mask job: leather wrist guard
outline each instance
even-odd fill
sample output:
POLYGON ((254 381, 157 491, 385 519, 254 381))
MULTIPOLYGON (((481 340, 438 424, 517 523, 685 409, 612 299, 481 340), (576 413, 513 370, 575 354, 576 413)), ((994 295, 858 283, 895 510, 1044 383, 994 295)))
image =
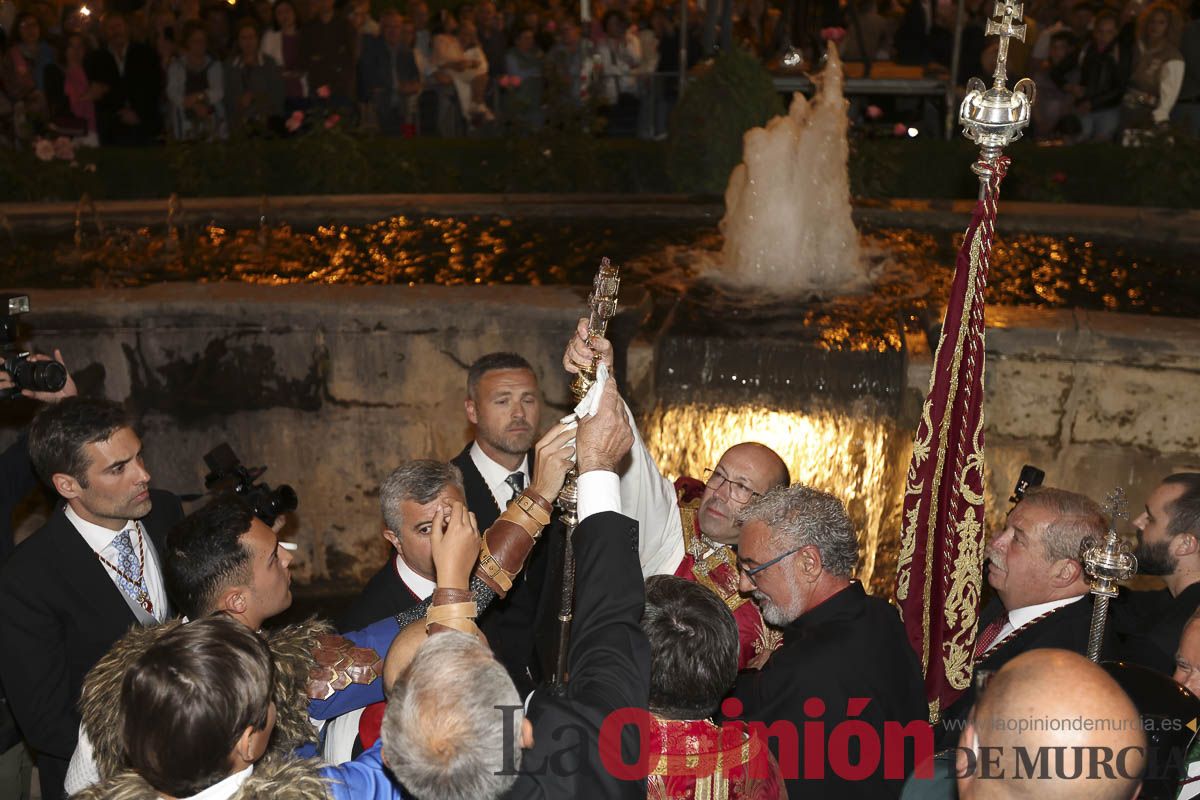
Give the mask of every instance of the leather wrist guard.
MULTIPOLYGON (((505 597, 512 586, 513 580, 523 567, 526 559, 545 525, 516 503, 512 503, 483 535, 480 560, 474 574, 481 579, 501 597, 505 597)), ((546 501, 530 492, 531 498, 536 498, 534 508, 539 511, 543 510, 537 500, 546 501)))

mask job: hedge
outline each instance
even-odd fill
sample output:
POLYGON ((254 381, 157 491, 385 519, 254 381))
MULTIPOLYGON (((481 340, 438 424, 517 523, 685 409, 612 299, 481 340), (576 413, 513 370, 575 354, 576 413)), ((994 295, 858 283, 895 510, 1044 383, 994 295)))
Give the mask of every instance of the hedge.
MULTIPOLYGON (((12 202, 75 201, 85 192, 97 200, 205 196, 299 195, 303 194, 501 192, 669 193, 689 189, 669 176, 670 144, 573 135, 506 139, 386 139, 355 136, 334 131, 286 140, 259 139, 215 144, 180 144, 140 149, 81 150, 75 167, 63 161, 41 162, 31 152, 0 151, 0 200, 12 202)), ((1022 142, 1009 149, 1014 162, 1002 191, 1005 199, 1191 208, 1200 206, 1200 141, 1178 137, 1151 147, 1127 148, 1111 145, 1044 147, 1022 142)), ((863 138, 851 143, 851 185, 858 198, 971 198, 978 187, 969 167, 975 151, 967 141, 863 138)))

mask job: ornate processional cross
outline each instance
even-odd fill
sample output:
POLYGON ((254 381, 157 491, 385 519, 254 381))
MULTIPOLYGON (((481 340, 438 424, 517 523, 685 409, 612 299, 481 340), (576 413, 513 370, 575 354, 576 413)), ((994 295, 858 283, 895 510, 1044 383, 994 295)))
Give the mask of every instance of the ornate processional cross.
POLYGON ((1002 17, 999 21, 992 19, 986 20, 985 35, 996 35, 1000 38, 993 86, 997 89, 1005 89, 1007 79, 1006 68, 1010 38, 1016 38, 1024 43, 1027 27, 1023 22, 1014 22, 1014 20, 1023 20, 1023 4, 1012 0, 997 0, 994 7, 993 16, 1002 17))

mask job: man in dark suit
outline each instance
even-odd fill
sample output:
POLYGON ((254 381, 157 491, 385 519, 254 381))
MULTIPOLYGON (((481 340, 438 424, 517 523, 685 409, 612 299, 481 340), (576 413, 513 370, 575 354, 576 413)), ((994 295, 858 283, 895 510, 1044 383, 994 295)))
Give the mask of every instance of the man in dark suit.
POLYGON ((39 475, 65 499, 42 528, 18 547, 0 572, 0 674, 17 722, 37 756, 44 798, 61 798, 67 763, 76 745, 80 718, 76 708, 82 680, 93 664, 133 625, 160 622, 170 615, 159 555, 167 532, 183 515, 178 497, 149 488, 150 476, 143 461, 141 443, 122 407, 108 401, 70 398, 42 411, 32 424, 29 437, 30 456, 39 475))
MULTIPOLYGON (((490 528, 507 504, 531 483, 532 475, 531 447, 539 428, 542 400, 538 379, 529 363, 516 353, 499 352, 483 355, 468 368, 467 395, 464 404, 467 419, 475 428, 475 440, 450 462, 461 470, 468 509, 474 514, 480 531, 490 528)), ((525 695, 540 676, 533 653, 544 586, 553 585, 554 561, 562 529, 554 522, 551 529, 544 534, 530 555, 524 574, 505 598, 494 603, 480 624, 500 659, 525 695)))
POLYGON ((742 704, 741 718, 771 725, 783 721, 803 731, 803 736, 772 738, 771 743, 791 797, 818 798, 874 798, 899 796, 903 775, 913 766, 909 758, 899 779, 885 779, 882 757, 867 774, 851 775, 850 766, 863 762, 844 739, 833 734, 848 718, 869 725, 883 743, 885 722, 922 725, 927 715, 921 671, 896 611, 884 600, 866 595, 861 584, 851 578, 858 556, 857 536, 842 502, 832 495, 801 485, 775 489, 738 513, 741 532, 738 560, 741 592, 751 595, 768 623, 783 628, 783 643, 760 671, 743 672, 732 694, 742 704), (823 724, 824 742, 807 742, 811 718, 823 724), (808 753, 823 752, 823 762, 814 765, 808 753))
POLYGON ((429 539, 434 511, 439 507, 448 507, 451 502, 465 503, 462 473, 455 465, 432 460, 420 459, 402 464, 385 479, 380 488, 380 497, 384 522, 383 536, 394 550, 394 554, 370 580, 361 593, 338 620, 338 629, 342 631, 359 630, 381 619, 404 612, 428 598, 437 586, 429 539))
POLYGON ((99 137, 102 145, 141 146, 153 143, 163 133, 159 102, 163 87, 162 70, 157 54, 148 45, 130 41, 127 19, 118 12, 110 12, 104 16, 104 46, 92 52, 84 64, 93 90, 97 95, 95 106, 99 137))
POLYGON ((358 66, 361 99, 372 106, 381 130, 386 135, 397 136, 403 134, 406 125, 415 132, 417 100, 422 88, 422 76, 414 48, 416 37, 415 27, 394 9, 387 9, 380 16, 380 36, 364 38, 358 66))
POLYGON ((469 368, 464 405, 468 421, 475 427, 475 440, 453 459, 452 463, 462 471, 468 508, 475 516, 480 531, 488 528, 512 498, 528 485, 531 477, 529 452, 538 430, 542 405, 541 393, 537 378, 530 364, 515 353, 491 353, 477 359, 469 368))
MULTIPOLYGON (((982 670, 994 672, 1021 653, 1040 648, 1059 648, 1086 655, 1092 612, 1090 588, 1079 559, 1080 546, 1085 537, 1100 541, 1108 531, 1105 517, 1095 502, 1083 495, 1049 487, 1031 488, 1009 514, 1004 531, 988 545, 987 579, 997 596, 981 613, 974 657, 975 674, 982 670)), ((966 692, 942 712, 942 720, 947 723, 940 735, 941 743, 953 746, 975 698, 974 680, 966 692)), ((1108 626, 1101 655, 1111 656, 1116 649, 1108 626)))
MULTIPOLYGON (((647 709, 650 677, 650 648, 640 624, 645 596, 638 559, 637 522, 620 514, 619 482, 614 469, 633 441, 632 432, 615 389, 610 382, 599 412, 578 425, 578 450, 580 523, 575 533, 577 593, 566 695, 557 698, 540 689, 533 695, 525 718, 516 689, 481 641, 453 630, 437 632, 438 619, 462 631, 470 630, 469 620, 454 618, 452 595, 444 604, 436 593, 428 620, 435 628, 391 693, 383 729, 384 757, 401 783, 418 796, 625 798, 646 798, 645 779, 622 780, 611 773, 599 746, 604 721, 618 709, 647 709)), ((471 536, 448 530, 433 541, 440 593, 466 587, 479 550, 471 536)), ((620 738, 620 755, 627 764, 636 763, 638 750, 635 726, 626 726, 620 738)), ((395 649, 388 655, 387 676, 395 674, 395 649)))
POLYGON ((1134 521, 1138 542, 1135 552, 1139 574, 1162 576, 1167 588, 1156 591, 1122 593, 1122 603, 1138 610, 1121 646, 1121 654, 1126 659, 1168 674, 1175 671, 1175 654, 1184 626, 1200 604, 1200 472, 1173 474, 1165 478, 1146 500, 1144 512, 1134 521))

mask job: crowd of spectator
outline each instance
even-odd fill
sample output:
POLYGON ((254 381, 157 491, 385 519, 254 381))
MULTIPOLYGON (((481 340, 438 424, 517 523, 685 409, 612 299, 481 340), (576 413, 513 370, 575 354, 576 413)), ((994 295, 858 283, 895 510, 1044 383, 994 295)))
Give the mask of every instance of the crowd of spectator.
POLYGON ((70 136, 91 144, 142 145, 164 140, 213 140, 246 133, 284 135, 310 125, 364 126, 391 135, 464 135, 541 127, 551 106, 569 111, 590 108, 608 117, 611 131, 650 138, 665 134, 667 105, 675 96, 664 77, 678 74, 678 42, 673 13, 648 1, 592 0, 593 21, 580 22, 578 8, 568 9, 558 0, 541 7, 496 4, 489 0, 431 12, 426 0, 409 0, 400 8, 386 6, 374 18, 369 0, 167 0, 89 0, 89 5, 54 6, 52 0, 38 0, 22 5, 0 0, 0 138, 19 141, 35 135, 70 136))
MULTIPOLYGON (((1143 132, 1175 123, 1198 134, 1200 126, 1200 3, 1179 0, 1037 0, 1024 4, 1025 40, 1011 42, 1008 57, 1009 77, 1032 76, 1038 91, 1033 123, 1034 136, 1042 140, 1135 142, 1143 132)), ((847 29, 841 52, 846 60, 862 60, 864 53, 872 59, 912 64, 939 64, 946 69, 952 64, 956 4, 926 0, 913 0, 906 9, 879 9, 879 0, 857 0, 847 15, 847 29)), ((985 24, 994 6, 983 0, 968 0, 956 81, 961 87, 971 75, 992 75, 997 60, 998 39, 985 36, 985 24)))
MULTIPOLYGON (((608 134, 663 138, 680 83, 679 3, 671 0, 584 0, 589 20, 581 23, 581 7, 558 0, 483 0, 432 10, 426 0, 397 0, 401 7, 349 0, 88 0, 86 5, 55 5, 56 0, 0 0, 0 142, 20 144, 35 136, 68 136, 88 144, 140 145, 167 140, 211 140, 249 134, 285 135, 316 126, 359 126, 389 135, 490 135, 560 123, 583 110, 601 114, 608 134)), ((1068 141, 1125 139, 1173 120, 1196 131, 1200 121, 1200 0, 1184 10, 1181 0, 1125 0, 1123 8, 1103 5, 1120 0, 1036 0, 1025 5, 1026 39, 1009 50, 1009 75, 1033 75, 1039 90, 1033 130, 1038 138, 1068 141)), ((804 48, 815 58, 823 44, 816 30, 836 30, 845 61, 889 61, 947 71, 952 62, 956 4, 945 0, 851 0, 845 5, 794 0, 689 0, 688 67, 722 49, 741 46, 774 68, 789 49, 804 48)), ((983 34, 991 3, 969 0, 956 81, 992 72, 997 42, 983 34)))

